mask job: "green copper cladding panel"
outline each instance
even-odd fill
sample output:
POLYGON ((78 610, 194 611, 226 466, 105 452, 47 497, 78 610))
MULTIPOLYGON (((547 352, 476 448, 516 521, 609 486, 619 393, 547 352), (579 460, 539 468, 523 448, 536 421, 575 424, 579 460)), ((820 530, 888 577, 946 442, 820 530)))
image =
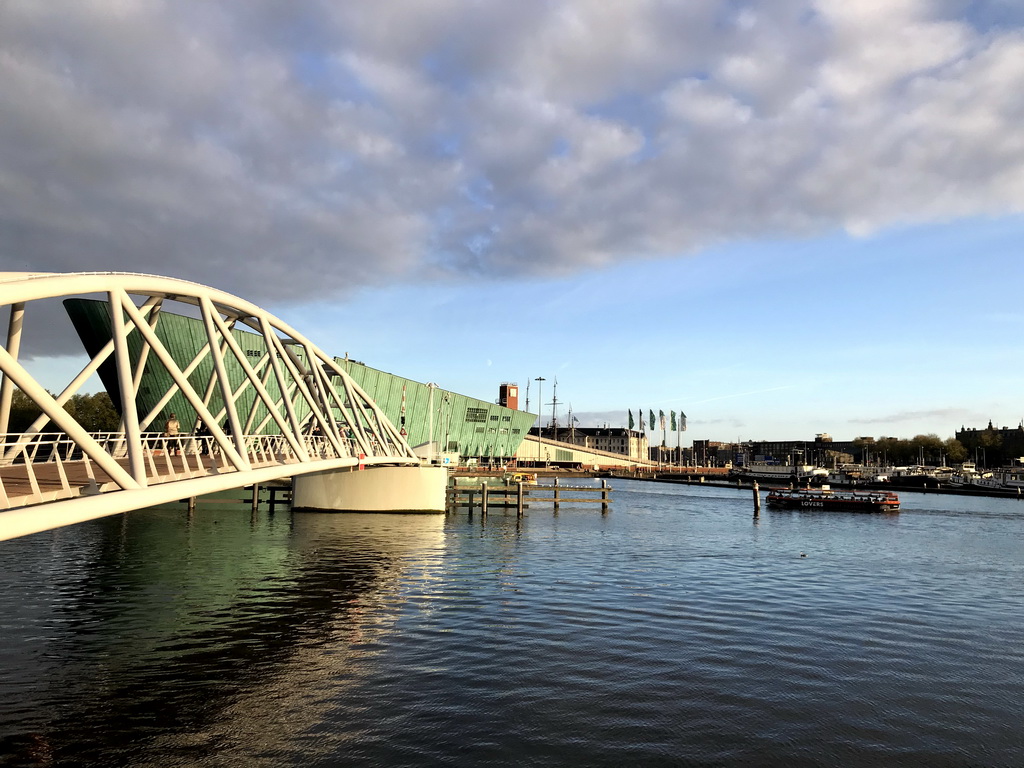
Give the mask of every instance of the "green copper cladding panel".
MULTIPOLYGON (((431 389, 426 384, 375 369, 358 362, 335 358, 337 362, 382 410, 391 422, 401 429, 402 396, 404 389, 406 404, 405 427, 409 444, 415 446, 429 442, 431 433, 440 450, 470 457, 502 459, 512 457, 536 419, 533 415, 438 388, 431 389)), ((199 354, 206 342, 205 330, 200 319, 162 312, 155 332, 182 370, 199 354)), ((81 299, 65 300, 66 309, 89 354, 95 355, 111 338, 111 319, 106 302, 81 299)), ((137 405, 140 415, 146 414, 156 406, 173 381, 162 364, 151 354, 140 382, 137 405)), ((168 414, 174 412, 185 429, 191 431, 197 415, 183 395, 177 392, 150 426, 151 430, 160 431, 168 414)), ((261 337, 248 331, 235 329, 232 333, 251 366, 256 367, 267 353, 261 337)), ((205 392, 213 370, 213 361, 207 356, 189 376, 190 383, 200 393, 205 392)), ((100 369, 100 377, 118 408, 116 369, 111 360, 100 369)), ((232 389, 236 389, 247 379, 241 365, 229 354, 225 360, 232 389)), ((250 389, 237 400, 238 410, 244 420, 257 396, 250 389)), ((141 335, 136 331, 129 335, 129 351, 133 363, 137 363, 142 347, 141 335)), ((211 410, 216 414, 223 406, 222 394, 216 389, 211 398, 211 410)), ((265 380, 269 394, 276 400, 280 393, 274 376, 265 380)), ((280 430, 272 419, 260 431, 269 435, 280 430)), ((266 410, 261 404, 256 411, 255 426, 265 417, 266 410)), ((308 408, 302 403, 297 410, 300 419, 308 413, 308 408)), ((335 385, 341 390, 340 378, 335 378, 335 385)), ((305 354, 296 349, 303 360, 305 354)))
POLYGON ((383 411, 394 424, 400 427, 403 387, 405 392, 407 441, 414 447, 429 442, 432 428, 434 441, 442 451, 455 452, 462 456, 501 459, 512 457, 536 419, 533 415, 439 388, 432 390, 426 384, 375 369, 355 361, 335 358, 338 363, 383 411))
MULTIPOLYGON (((162 312, 156 328, 156 335, 167 349, 180 369, 184 370, 206 344, 205 330, 200 319, 162 312)), ((94 355, 112 338, 111 319, 108 303, 94 300, 70 299, 63 303, 89 354, 94 355)), ((140 418, 156 407, 162 396, 173 384, 173 378, 155 355, 149 354, 135 402, 140 418)), ((183 394, 176 392, 148 427, 149 431, 161 431, 166 417, 175 413, 184 431, 192 431, 196 424, 197 414, 183 394)), ((248 331, 235 329, 231 334, 245 354, 249 364, 255 368, 267 354, 261 337, 248 331)), ((215 366, 208 354, 188 376, 189 383, 201 394, 206 392, 215 366)), ((98 374, 116 406, 120 410, 115 364, 112 359, 102 365, 98 374)), ((231 390, 235 392, 247 379, 245 370, 229 353, 224 359, 231 390)), ((260 403, 253 414, 249 431, 271 434, 281 431, 273 420, 258 429, 269 411, 260 403)), ((247 420, 258 395, 250 387, 234 401, 241 419, 247 420)), ((137 365, 144 341, 138 331, 133 331, 128 338, 129 355, 133 365, 137 365)), ((209 402, 212 413, 216 415, 223 409, 224 401, 219 387, 214 387, 209 402)), ((266 382, 268 392, 275 401, 280 395, 280 388, 272 375, 266 382)), ((300 418, 309 412, 303 403, 297 410, 300 418)), ((296 350, 300 359, 304 358, 302 351, 296 350)), ((261 379, 264 368, 257 371, 261 379)))

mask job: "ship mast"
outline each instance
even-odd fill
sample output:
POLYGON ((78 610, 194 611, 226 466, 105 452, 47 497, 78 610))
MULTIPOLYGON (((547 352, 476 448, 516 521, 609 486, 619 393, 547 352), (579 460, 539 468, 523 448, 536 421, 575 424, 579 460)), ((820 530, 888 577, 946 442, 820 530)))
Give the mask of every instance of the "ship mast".
POLYGON ((557 394, 557 377, 554 377, 552 401, 552 420, 551 424, 552 428, 552 440, 557 440, 557 425, 556 416, 557 394))

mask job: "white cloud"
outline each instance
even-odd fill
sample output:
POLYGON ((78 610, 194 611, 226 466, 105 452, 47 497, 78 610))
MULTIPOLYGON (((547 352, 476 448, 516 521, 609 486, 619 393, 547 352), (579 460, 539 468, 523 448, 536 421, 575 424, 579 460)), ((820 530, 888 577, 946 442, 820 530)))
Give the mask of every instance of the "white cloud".
POLYGON ((123 269, 164 273, 209 283, 259 301, 335 296, 364 285, 475 275, 561 273, 632 258, 675 255, 728 239, 834 230, 868 233, 889 225, 1024 211, 1024 91, 1024 18, 1012 3, 911 0, 669 4, 653 0, 616 4, 589 0, 507 3, 393 0, 374 4, 251 0, 243 11, 233 2, 7 1, 0 18, 0 269, 123 269))

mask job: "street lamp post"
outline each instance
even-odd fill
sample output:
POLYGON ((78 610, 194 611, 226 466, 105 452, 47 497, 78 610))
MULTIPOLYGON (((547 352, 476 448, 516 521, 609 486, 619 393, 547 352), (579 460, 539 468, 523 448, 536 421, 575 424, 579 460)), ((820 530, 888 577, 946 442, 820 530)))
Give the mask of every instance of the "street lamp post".
POLYGON ((542 405, 538 410, 538 438, 537 461, 537 466, 539 467, 541 460, 542 425, 542 413, 543 409, 542 390, 542 382, 546 380, 544 377, 536 377, 535 379, 538 383, 538 402, 542 405))
POLYGON ((428 451, 428 464, 433 464, 434 455, 433 446, 433 435, 434 431, 433 422, 433 398, 434 390, 439 386, 435 383, 431 382, 426 385, 428 388, 428 414, 429 418, 428 451))
POLYGON ((451 417, 450 400, 450 392, 446 392, 442 399, 442 404, 439 410, 439 415, 444 426, 445 436, 445 441, 443 451, 446 452, 449 450, 451 417), (446 407, 448 412, 446 413, 446 407))

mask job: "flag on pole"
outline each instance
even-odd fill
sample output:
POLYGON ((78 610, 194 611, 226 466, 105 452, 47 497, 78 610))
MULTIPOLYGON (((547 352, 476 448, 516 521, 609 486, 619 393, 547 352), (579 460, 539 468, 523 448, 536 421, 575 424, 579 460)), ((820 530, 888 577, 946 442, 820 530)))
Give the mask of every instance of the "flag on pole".
POLYGON ((660 428, 664 433, 666 426, 665 415, 663 410, 659 410, 659 420, 660 428))
POLYGON ((687 418, 685 413, 681 411, 680 414, 681 431, 686 431, 687 427, 687 418))
POLYGON ((634 429, 635 424, 633 415, 631 411, 632 410, 628 410, 628 427, 630 430, 634 429))
POLYGON ((643 434, 645 430, 645 420, 643 416, 642 408, 638 410, 638 417, 640 428, 641 433, 643 434))
POLYGON ((677 425, 676 414, 674 410, 670 412, 670 425, 671 431, 677 431, 677 425))
POLYGON ((649 410, 649 419, 650 429, 653 431, 655 428, 656 421, 655 420, 655 416, 653 410, 649 410))

